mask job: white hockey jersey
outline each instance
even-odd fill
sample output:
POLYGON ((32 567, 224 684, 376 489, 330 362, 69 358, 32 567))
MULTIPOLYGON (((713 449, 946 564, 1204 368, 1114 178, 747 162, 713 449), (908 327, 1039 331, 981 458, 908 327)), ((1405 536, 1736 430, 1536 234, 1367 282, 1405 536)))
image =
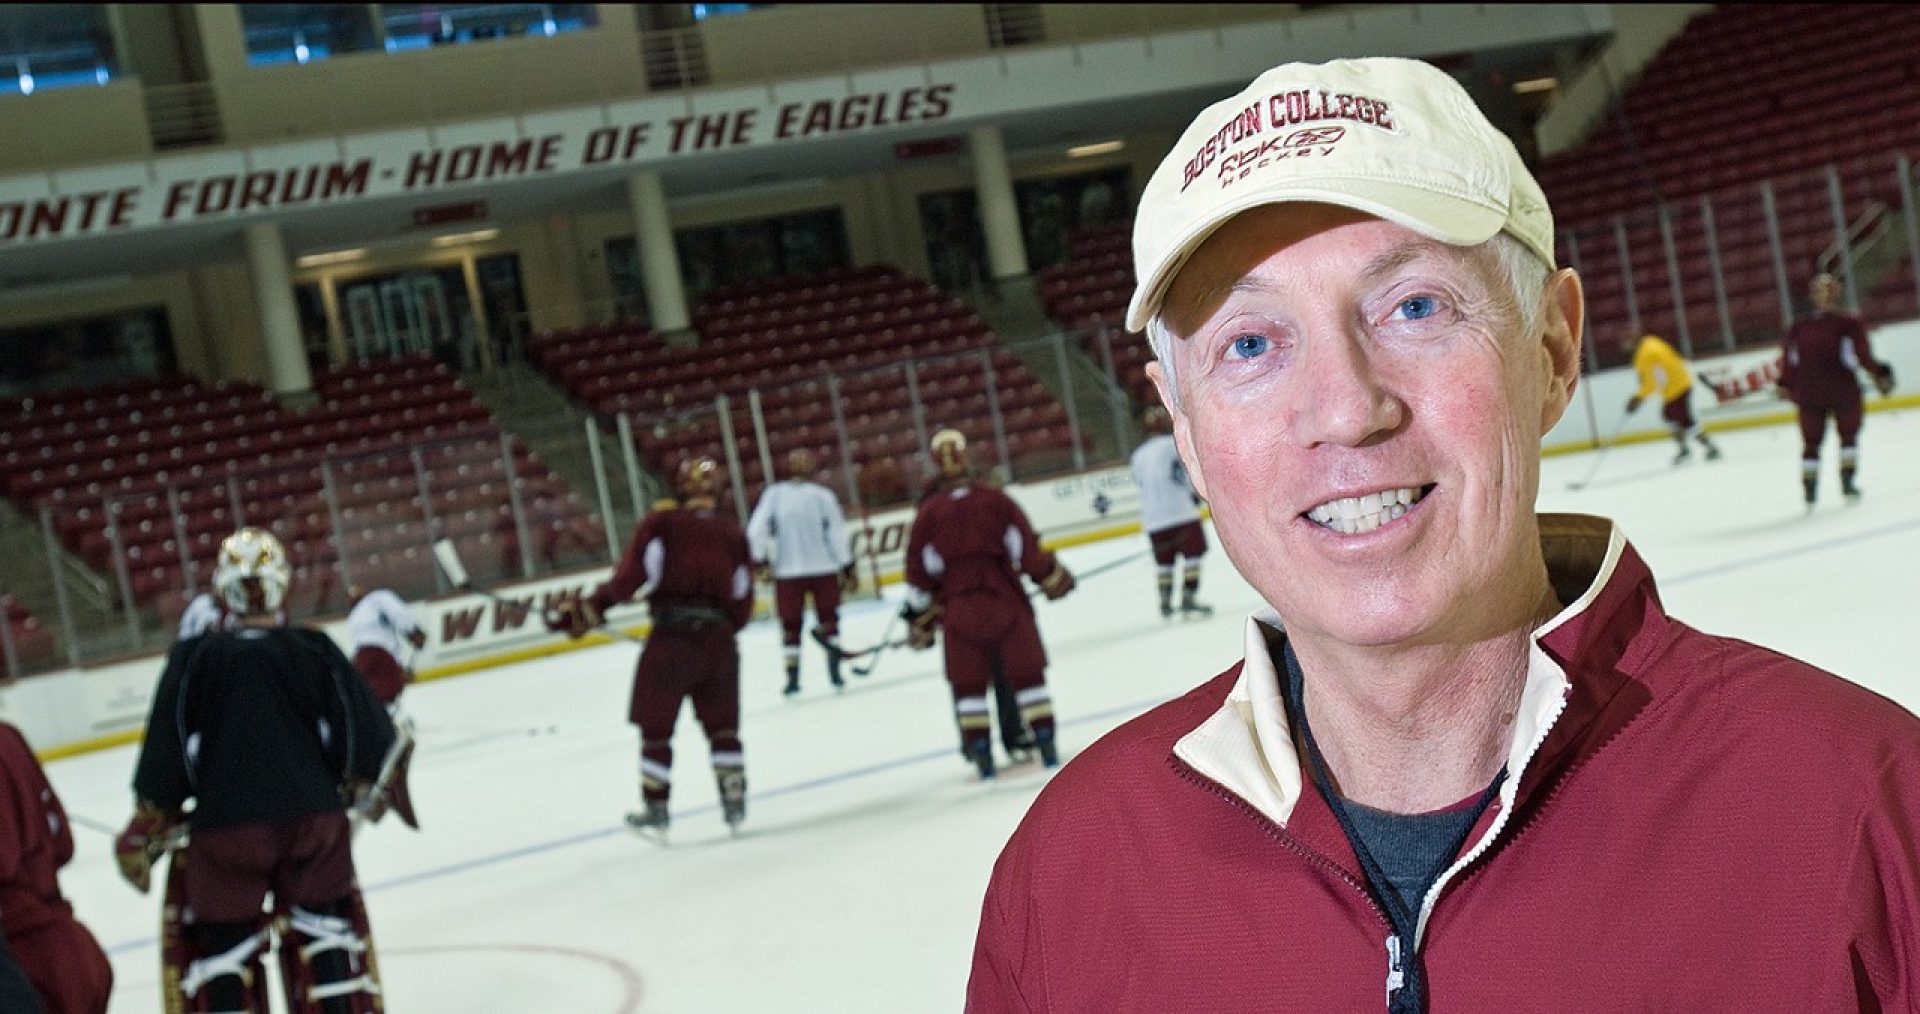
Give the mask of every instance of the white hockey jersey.
POLYGON ((1196 520, 1200 517, 1193 498, 1194 493, 1173 437, 1167 433, 1150 437, 1138 447, 1131 457, 1131 469, 1140 491, 1142 528, 1149 534, 1196 520))
POLYGON ((182 640, 199 635, 220 626, 224 626, 227 615, 211 594, 201 593, 189 602, 180 618, 178 638, 182 640))
POLYGON ((842 511, 833 493, 817 483, 791 479, 772 484, 764 491, 749 520, 747 534, 754 561, 771 564, 776 579, 811 577, 839 572, 852 562, 842 511))
POLYGON ((369 646, 382 648, 398 659, 403 659, 402 651, 409 634, 421 628, 418 617, 407 603, 395 593, 386 589, 377 589, 370 592, 352 607, 346 619, 346 629, 349 642, 354 650, 369 646))

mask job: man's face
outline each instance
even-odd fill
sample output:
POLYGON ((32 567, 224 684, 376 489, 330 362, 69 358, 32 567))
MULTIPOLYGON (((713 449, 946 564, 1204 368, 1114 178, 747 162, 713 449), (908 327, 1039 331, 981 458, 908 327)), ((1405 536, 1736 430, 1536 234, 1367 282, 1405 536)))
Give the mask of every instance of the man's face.
MULTIPOLYGON (((1388 222, 1328 205, 1285 205, 1247 211, 1214 234, 1181 269, 1163 305, 1181 397, 1173 429, 1196 488, 1210 503, 1221 542, 1242 572, 1298 635, 1312 633, 1351 645, 1408 645, 1493 636, 1514 596, 1537 597, 1542 566, 1534 514, 1540 437, 1563 412, 1578 372, 1579 284, 1570 271, 1555 276, 1539 334, 1524 334, 1505 271, 1491 251, 1450 247, 1388 222)), ((1163 374, 1156 363, 1148 369, 1171 408, 1163 374)))

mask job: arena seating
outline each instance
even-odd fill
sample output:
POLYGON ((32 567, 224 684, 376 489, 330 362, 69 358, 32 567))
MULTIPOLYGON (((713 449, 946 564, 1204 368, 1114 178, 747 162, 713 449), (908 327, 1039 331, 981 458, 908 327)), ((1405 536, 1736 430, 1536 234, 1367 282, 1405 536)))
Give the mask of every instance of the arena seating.
MULTIPOLYGON (((13 651, 14 658, 18 660, 23 672, 44 667, 44 663, 52 657, 55 645, 53 636, 25 606, 9 594, 0 593, 0 622, 4 622, 13 651)), ((10 679, 20 674, 13 670, 5 653, 0 651, 0 678, 10 679)))
MULTIPOLYGON (((265 391, 251 384, 206 385, 183 377, 18 401, 0 408, 0 474, 6 496, 30 516, 49 506, 61 542, 110 582, 117 582, 114 541, 121 543, 134 600, 165 618, 175 615, 188 596, 187 565, 203 585, 218 541, 242 523, 266 525, 284 540, 298 572, 290 607, 300 616, 344 606, 332 512, 338 508, 350 577, 363 587, 388 586, 410 596, 435 592, 428 510, 439 532, 468 546, 475 574, 503 573, 517 565, 518 530, 512 516, 499 424, 446 367, 425 358, 344 367, 315 377, 321 404, 305 411, 282 411, 265 391), (325 501, 322 470, 332 475, 335 504, 325 501), (432 496, 422 503, 422 472, 432 496)), ((585 562, 597 536, 596 521, 529 450, 512 443, 513 470, 537 551, 559 562, 585 562)))
POLYGON ((1135 283, 1131 246, 1131 221, 1106 224, 1077 233, 1068 239, 1068 262, 1040 273, 1040 291, 1049 316, 1065 330, 1083 333, 1083 348, 1099 364, 1110 351, 1118 382, 1139 405, 1157 403, 1158 397, 1143 368, 1153 355, 1144 337, 1124 332, 1124 313, 1135 283))
POLYGON ((836 375, 854 455, 863 465, 919 452, 903 360, 916 359, 915 376, 929 429, 952 424, 968 431, 988 461, 994 456, 984 364, 990 362, 1016 472, 1068 459, 1071 445, 1065 409, 1012 352, 999 346, 983 322, 965 304, 896 269, 874 266, 713 292, 694 312, 699 345, 671 348, 641 327, 541 336, 531 346, 532 361, 602 419, 626 412, 634 420, 638 449, 653 467, 665 470, 686 453, 722 454, 719 423, 711 408, 716 395, 730 395, 744 481, 751 497, 757 493, 762 471, 748 413, 748 391, 760 390, 772 455, 777 462, 790 448, 810 447, 824 463, 840 460, 827 372, 836 375))
MULTIPOLYGON (((1797 300, 1822 251, 1835 241, 1827 169, 1831 165, 1842 181, 1846 219, 1854 222, 1878 204, 1897 215, 1901 206, 1894 159, 1902 150, 1920 154, 1920 68, 1911 55, 1920 47, 1920 17, 1903 6, 1727 5, 1702 14, 1660 52, 1625 93, 1619 116, 1610 116, 1584 144, 1547 160, 1540 174, 1561 228, 1562 260, 1570 259, 1567 232, 1575 231, 1590 301, 1590 333, 1610 362, 1622 358, 1628 313, 1614 232, 1616 218, 1626 226, 1634 291, 1645 330, 1673 335, 1677 319, 1656 207, 1663 200, 1670 215, 1688 324, 1696 346, 1718 347, 1720 336, 1700 199, 1711 198, 1735 337, 1742 342, 1771 340, 1781 329, 1780 303, 1759 191, 1761 180, 1771 180, 1781 227, 1784 261, 1797 300)), ((1882 319, 1916 313, 1910 266, 1901 265, 1862 296, 1866 311, 1882 319)), ((1897 226, 1891 242, 1904 243, 1897 226)))

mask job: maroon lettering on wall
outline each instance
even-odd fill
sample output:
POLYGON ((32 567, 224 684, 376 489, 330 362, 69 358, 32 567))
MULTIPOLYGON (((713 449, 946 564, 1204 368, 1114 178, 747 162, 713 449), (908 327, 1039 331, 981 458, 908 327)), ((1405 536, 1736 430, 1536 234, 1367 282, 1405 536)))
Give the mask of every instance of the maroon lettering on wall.
MULTIPOLYGON (((273 212, 383 193, 421 191, 636 161, 653 153, 653 120, 603 126, 580 134, 569 132, 366 156, 319 163, 166 179, 144 186, 85 191, 0 202, 0 244, 95 234, 143 225, 273 212)), ((825 136, 947 119, 953 109, 954 84, 936 84, 786 103, 777 107, 736 109, 666 119, 666 155, 737 148, 763 142, 825 136)), ((1384 124, 1385 104, 1356 99, 1361 114, 1370 113, 1384 124)), ((923 153, 919 148, 901 148, 902 157, 923 153)), ((942 152, 957 140, 939 142, 942 152)))

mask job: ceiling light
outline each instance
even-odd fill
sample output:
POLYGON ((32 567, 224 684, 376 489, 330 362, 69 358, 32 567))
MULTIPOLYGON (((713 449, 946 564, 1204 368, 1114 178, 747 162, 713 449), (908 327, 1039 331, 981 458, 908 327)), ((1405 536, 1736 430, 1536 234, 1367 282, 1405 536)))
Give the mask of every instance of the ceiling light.
POLYGON ((1527 94, 1554 90, 1559 83, 1556 78, 1550 76, 1516 81, 1511 87, 1516 94, 1527 94))
POLYGON ((295 263, 298 268, 309 268, 349 262, 364 258, 368 252, 364 247, 329 252, 310 254, 299 257, 295 263))
POLYGON ((497 228, 487 228, 478 230, 441 235, 433 238, 430 242, 436 246, 451 246, 489 241, 498 237, 501 231, 497 228))
POLYGON ((1067 149, 1066 155, 1071 158, 1084 158, 1115 153, 1124 149, 1125 145, 1123 140, 1116 139, 1107 141, 1077 146, 1067 149))

